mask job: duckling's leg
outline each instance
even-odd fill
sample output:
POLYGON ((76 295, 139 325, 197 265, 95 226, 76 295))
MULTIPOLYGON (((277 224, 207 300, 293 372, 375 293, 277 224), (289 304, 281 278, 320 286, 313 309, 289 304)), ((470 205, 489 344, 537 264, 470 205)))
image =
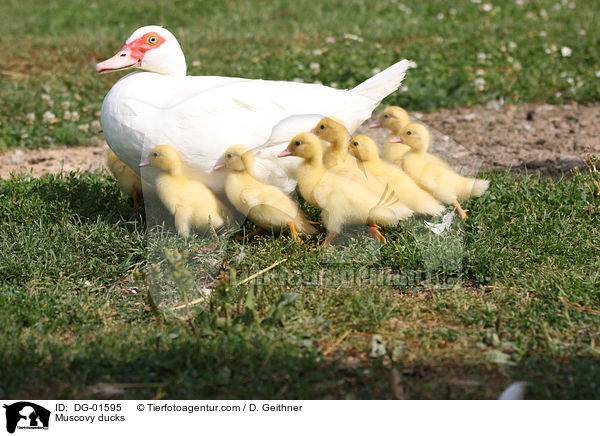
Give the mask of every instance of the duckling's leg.
POLYGON ((139 211, 139 205, 138 201, 139 195, 138 197, 138 192, 134 190, 131 194, 134 204, 134 210, 137 214, 139 211))
POLYGON ((312 225, 318 225, 321 223, 319 222, 307 220, 308 223, 312 225))
POLYGON ((462 219, 467 219, 468 217, 466 213, 467 211, 468 213, 468 209, 464 210, 463 210, 458 201, 459 200, 454 200, 452 203, 452 204, 457 210, 459 214, 462 219))
POLYGON ((376 240, 380 242, 387 243, 387 241, 385 237, 379 232, 380 226, 379 227, 376 223, 372 223, 368 225, 368 227, 369 231, 376 240))
POLYGON ((248 239, 254 236, 262 234, 264 231, 264 229, 262 228, 257 228, 256 230, 244 236, 240 235, 236 236, 237 241, 241 241, 245 239, 248 239))
POLYGON ((293 238, 299 245, 303 244, 303 242, 298 233, 295 226, 295 223, 291 221, 287 223, 293 238))
POLYGON ((191 222, 192 214, 190 210, 181 208, 177 208, 174 215, 175 219, 175 226, 179 234, 184 237, 189 237, 191 229, 191 222))
POLYGON ((320 247, 323 248, 325 248, 329 246, 331 242, 337 234, 337 232, 335 232, 331 231, 323 242, 320 247))

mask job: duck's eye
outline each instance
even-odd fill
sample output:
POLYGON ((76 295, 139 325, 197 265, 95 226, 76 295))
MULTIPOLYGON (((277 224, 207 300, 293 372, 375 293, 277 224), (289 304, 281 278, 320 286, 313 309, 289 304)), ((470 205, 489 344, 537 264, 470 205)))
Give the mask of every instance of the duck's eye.
POLYGON ((386 119, 390 117, 389 114, 384 114, 384 118, 386 118, 386 119))
POLYGON ((406 135, 412 135, 412 131, 408 131, 407 130, 406 135))
POLYGON ((356 141, 354 141, 353 144, 354 146, 358 146, 360 144, 356 141))
POLYGON ((302 143, 299 141, 295 141, 294 145, 297 146, 298 146, 302 143))
POLYGON ((154 152, 153 155, 154 157, 158 157, 159 155, 159 153, 158 152, 154 152))
POLYGON ((225 156, 229 159, 233 158, 232 157, 232 154, 230 153, 225 156))
POLYGON ((325 126, 324 125, 320 125, 320 129, 325 129, 325 126))
POLYGON ((147 42, 150 44, 156 44, 158 42, 158 38, 155 36, 153 35, 148 37, 147 42))

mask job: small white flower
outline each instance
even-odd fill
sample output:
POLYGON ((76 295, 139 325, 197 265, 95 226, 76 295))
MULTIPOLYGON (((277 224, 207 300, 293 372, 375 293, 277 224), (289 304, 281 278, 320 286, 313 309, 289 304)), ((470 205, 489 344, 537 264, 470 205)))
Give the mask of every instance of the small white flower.
POLYGON ((373 68, 371 71, 371 72, 373 75, 377 74, 381 72, 381 69, 376 67, 377 68, 373 68))
POLYGON ((480 91, 484 90, 486 83, 485 79, 481 77, 479 77, 474 80, 474 83, 479 91, 480 91))
POLYGON ((586 30, 582 29, 578 32, 579 34, 580 35, 586 35, 586 30))
POLYGON ((561 72, 559 76, 562 78, 565 78, 567 75, 567 73, 565 72, 561 72))
POLYGON ((359 41, 359 42, 363 40, 360 36, 353 34, 349 33, 345 33, 347 34, 344 34, 344 38, 347 39, 352 40, 359 41))
POLYGON ((517 61, 513 63, 513 69, 517 71, 520 71, 522 68, 521 62, 517 61))
POLYGON ((42 94, 41 98, 50 106, 52 106, 54 102, 48 94, 42 94))
POLYGON ((555 97, 561 97, 562 95, 562 94, 560 91, 555 93, 555 97))
POLYGON ((100 121, 96 120, 93 120, 91 123, 91 127, 95 133, 96 132, 101 129, 101 125, 100 121))
POLYGON ((444 14, 440 12, 440 13, 437 14, 437 19, 440 20, 444 19, 445 15, 444 14))
POLYGON ((545 38, 547 35, 548 34, 544 31, 540 31, 538 34, 538 36, 543 37, 545 38))
POLYGON ((304 83, 304 80, 301 78, 295 78, 294 77, 293 82, 300 83, 304 83))
POLYGON ((56 116, 51 112, 47 111, 43 114, 42 119, 44 123, 54 123, 56 119, 56 116))
POLYGON ((82 124, 78 126, 78 129, 84 133, 88 133, 89 129, 89 125, 87 124, 82 124))
POLYGON ((43 139, 47 142, 52 142, 55 140, 52 137, 48 136, 44 136, 43 139))
POLYGON ((471 0, 472 3, 476 4, 480 4, 482 0, 471 0))
POLYGON ((568 6, 570 9, 574 9, 576 7, 575 3, 572 2, 568 4, 568 6))
POLYGON ((513 63, 514 59, 513 57, 509 56, 506 58, 507 62, 512 63, 513 63))
POLYGON ((310 70, 314 73, 318 73, 320 70, 320 64, 316 62, 311 62, 309 66, 310 70))
POLYGON ((28 124, 33 124, 35 122, 36 118, 36 117, 35 113, 31 112, 33 113, 28 113, 26 116, 26 120, 28 124))
POLYGON ((515 3, 518 6, 523 6, 524 4, 524 0, 516 0, 515 3))
POLYGON ((508 48, 509 50, 513 50, 517 48, 517 44, 515 42, 511 41, 508 44, 508 48))
POLYGON ((408 68, 413 68, 413 69, 418 67, 418 64, 415 62, 411 60, 408 64, 408 68))
POLYGON ((482 52, 478 53, 477 52, 477 57, 478 61, 483 62, 487 59, 487 55, 484 53, 480 53, 482 52))
POLYGON ((334 37, 330 36, 328 37, 326 37, 325 40, 326 43, 335 43, 336 41, 336 39, 334 37))
POLYGON ((408 92, 409 89, 408 86, 405 85, 401 87, 400 90, 402 92, 408 92))
POLYGON ((315 56, 319 56, 323 54, 323 50, 321 49, 316 49, 312 51, 312 54, 315 56))
POLYGON ((558 3, 557 3, 553 5, 553 10, 559 10, 561 9, 561 5, 558 3))
POLYGON ((337 88, 338 87, 338 83, 336 82, 331 82, 329 86, 333 88, 337 88))
POLYGON ((487 3, 483 4, 482 7, 481 7, 483 11, 487 12, 491 11, 493 7, 491 3, 487 3))
POLYGON ((192 62, 192 66, 197 67, 201 65, 201 62, 199 60, 195 60, 193 61, 192 62))
POLYGON ((457 10, 453 8, 452 8, 448 11, 450 15, 455 16, 457 14, 457 10))
POLYGON ((533 12, 529 11, 526 14, 526 18, 528 19, 532 19, 536 18, 536 16, 533 12))
POLYGON ((567 57, 571 56, 572 52, 572 50, 570 47, 564 46, 561 49, 561 53, 563 57, 567 57))
POLYGON ((570 77, 567 77, 566 79, 567 83, 571 84, 571 86, 574 82, 574 79, 570 77))
POLYGON ((26 139, 30 136, 26 133, 23 133, 21 136, 21 139, 26 139))
POLYGON ((398 9, 407 14, 410 14, 412 10, 405 5, 401 3, 399 4, 398 5, 398 9))
POLYGON ((64 110, 69 109, 70 105, 70 102, 68 101, 62 101, 61 104, 64 110))
POLYGON ((476 75, 479 76, 483 76, 485 73, 486 72, 482 69, 477 69, 475 72, 476 75))
POLYGON ((63 115, 63 119, 66 120, 71 120, 71 117, 72 115, 70 111, 66 110, 67 111, 64 111, 63 115))
POLYGON ((600 70, 599 70, 595 72, 595 76, 598 78, 600 78, 600 70))
POLYGON ((545 9, 541 9, 539 13, 540 17, 544 19, 548 19, 548 14, 546 10, 545 9))

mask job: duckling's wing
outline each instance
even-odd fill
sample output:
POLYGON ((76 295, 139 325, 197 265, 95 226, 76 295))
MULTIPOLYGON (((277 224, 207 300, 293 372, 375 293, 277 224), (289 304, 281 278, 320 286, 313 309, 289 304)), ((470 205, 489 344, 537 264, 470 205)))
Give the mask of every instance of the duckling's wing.
POLYGON ((290 216, 295 216, 297 213, 298 207, 295 202, 288 197, 276 187, 258 182, 255 184, 245 186, 240 193, 240 198, 242 202, 249 210, 259 206, 265 205, 279 209, 284 213, 290 216))

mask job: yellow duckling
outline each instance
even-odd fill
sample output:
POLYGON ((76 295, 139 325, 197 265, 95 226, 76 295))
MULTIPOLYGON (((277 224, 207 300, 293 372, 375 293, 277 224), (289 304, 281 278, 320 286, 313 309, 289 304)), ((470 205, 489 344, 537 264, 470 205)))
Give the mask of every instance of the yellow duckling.
POLYGON ((376 195, 381 196, 390 195, 384 184, 366 170, 364 166, 360 166, 356 158, 349 153, 348 146, 350 135, 345 125, 340 121, 332 117, 325 117, 310 131, 315 134, 318 138, 330 143, 329 147, 323 154, 323 163, 324 167, 339 175, 353 180, 363 185, 376 195))
POLYGON ((365 135, 357 135, 350 140, 349 147, 350 152, 362 163, 367 171, 374 176, 381 182, 389 187, 398 199, 408 207, 419 214, 426 215, 439 215, 444 210, 444 206, 440 203, 427 192, 419 187, 402 169, 383 160, 379 157, 377 144, 369 137, 365 135))
POLYGON ((134 209, 137 213, 139 210, 139 198, 143 197, 143 192, 153 192, 153 187, 144 181, 122 161, 119 159, 113 151, 109 149, 106 154, 106 165, 117 181, 119 187, 123 193, 132 197, 134 204, 134 209))
POLYGON ((254 155, 244 145, 235 145, 228 148, 222 158, 212 170, 227 169, 227 174, 225 184, 225 191, 228 199, 235 208, 259 226, 258 230, 252 233, 257 234, 266 229, 279 231, 287 226, 296 242, 303 243, 297 232, 313 235, 317 230, 310 225, 301 209, 291 198, 277 187, 266 184, 256 179, 253 172, 254 164, 254 155))
POLYGON ((400 140, 412 149, 403 157, 403 170, 424 189, 431 193, 436 199, 446 204, 454 205, 462 218, 467 219, 467 210, 462 210, 460 202, 470 198, 481 196, 489 186, 489 180, 474 179, 464 177, 449 169, 432 164, 425 158, 430 142, 430 134, 423 124, 411 123, 401 131, 400 140))
POLYGON ((328 247, 335 235, 341 231, 344 224, 367 224, 372 235, 377 240, 385 243, 386 239, 379 231, 379 225, 395 225, 400 220, 408 218, 412 215, 412 211, 399 203, 387 204, 384 198, 375 195, 361 184, 346 178, 326 168, 323 164, 323 149, 318 137, 311 133, 302 133, 293 138, 286 149, 278 157, 291 156, 304 158, 297 171, 298 186, 302 196, 311 204, 322 210, 322 219, 329 233, 321 247, 328 247))
MULTIPOLYGON (((369 125, 369 128, 384 128, 391 131, 391 135, 387 139, 383 146, 382 155, 385 160, 401 167, 402 165, 402 159, 406 152, 410 151, 410 147, 405 144, 390 141, 397 137, 402 131, 411 121, 408 112, 402 108, 397 106, 390 106, 378 115, 378 121, 369 125)), ((450 169, 448 164, 440 158, 430 153, 426 153, 426 158, 430 163, 439 165, 450 169)))
POLYGON ((225 225, 225 220, 231 218, 231 213, 214 195, 205 185, 198 181, 187 177, 183 174, 181 158, 175 148, 169 145, 160 145, 152 149, 147 160, 139 164, 140 167, 151 166, 160 171, 156 179, 156 192, 164 205, 175 218, 175 225, 179 234, 185 237, 189 236, 192 227, 204 230, 208 229, 212 225, 215 229, 225 225))

